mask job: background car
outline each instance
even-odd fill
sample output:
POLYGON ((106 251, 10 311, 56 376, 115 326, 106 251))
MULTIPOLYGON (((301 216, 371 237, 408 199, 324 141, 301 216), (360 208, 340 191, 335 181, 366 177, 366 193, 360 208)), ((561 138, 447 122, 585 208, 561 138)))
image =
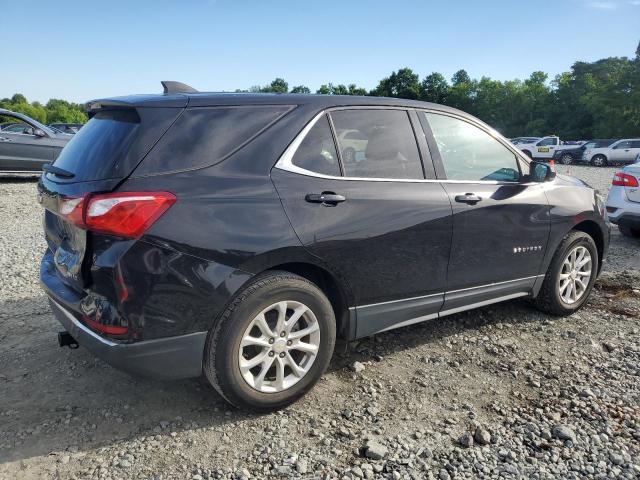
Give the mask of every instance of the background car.
POLYGON ((610 222, 617 225, 622 235, 631 237, 640 238, 640 164, 636 163, 625 167, 614 175, 607 199, 606 204, 607 215, 610 222))
POLYGON ((640 152, 640 137, 633 139, 623 139, 615 142, 607 147, 596 148, 585 150, 582 160, 590 163, 595 166, 606 166, 610 164, 620 163, 625 164, 634 163, 640 152))
POLYGON ((72 135, 78 132, 83 125, 84 124, 78 123, 53 123, 48 125, 49 126, 63 133, 72 134, 72 135))
POLYGON ((555 161, 566 165, 582 161, 583 156, 586 150, 590 150, 594 148, 607 147, 617 140, 615 139, 594 139, 583 143, 574 148, 567 148, 554 151, 552 158, 555 161))
POLYGON ((58 156, 62 149, 72 137, 66 134, 58 133, 48 127, 25 115, 0 108, 0 123, 6 124, 0 132, 0 173, 25 173, 40 172, 44 164, 53 162, 58 156))

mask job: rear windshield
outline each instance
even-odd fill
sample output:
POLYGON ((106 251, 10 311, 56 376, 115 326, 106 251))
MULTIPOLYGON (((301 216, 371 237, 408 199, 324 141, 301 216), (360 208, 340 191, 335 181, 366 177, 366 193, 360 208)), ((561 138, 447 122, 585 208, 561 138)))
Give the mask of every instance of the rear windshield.
POLYGON ((190 169, 212 165, 223 160, 246 144, 294 107, 284 105, 256 106, 198 107, 186 109, 149 155, 136 170, 136 175, 141 175, 190 169))
POLYGON ((140 125, 140 118, 134 110, 99 111, 72 139, 64 148, 55 162, 55 166, 74 173, 73 182, 125 177, 129 173, 124 171, 123 158, 127 153, 138 132, 140 125))

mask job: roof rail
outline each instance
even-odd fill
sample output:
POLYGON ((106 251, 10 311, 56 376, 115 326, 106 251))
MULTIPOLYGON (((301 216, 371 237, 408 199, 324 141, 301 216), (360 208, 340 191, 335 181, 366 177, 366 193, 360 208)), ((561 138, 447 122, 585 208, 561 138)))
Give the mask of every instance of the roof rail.
POLYGON ((161 81, 164 90, 163 92, 164 94, 187 93, 198 93, 198 91, 192 87, 183 83, 175 81, 161 81))

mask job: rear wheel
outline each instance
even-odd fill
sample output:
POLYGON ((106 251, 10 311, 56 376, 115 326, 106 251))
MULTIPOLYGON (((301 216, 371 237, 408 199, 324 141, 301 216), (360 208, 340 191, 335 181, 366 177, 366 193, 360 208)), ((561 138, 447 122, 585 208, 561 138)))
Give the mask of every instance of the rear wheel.
POLYGON ((596 155, 592 158, 591 163, 593 166, 602 167, 606 167, 608 163, 607 158, 603 155, 600 154, 596 155))
POLYGON ((640 238, 640 229, 636 229, 623 225, 618 225, 618 228, 621 234, 624 236, 632 238, 640 238))
POLYGON ((563 316, 568 315, 580 309, 586 301, 593 287, 598 269, 598 257, 596 245, 592 237, 582 231, 571 231, 566 235, 556 251, 547 272, 541 289, 535 301, 537 307, 544 312, 563 316))
POLYGON ((563 154, 560 160, 562 164, 569 165, 573 163, 573 156, 570 154, 563 154))
POLYGON ((226 400, 240 408, 257 411, 270 411, 285 407, 303 396, 320 378, 326 369, 332 356, 336 333, 334 313, 330 302, 316 285, 301 277, 287 272, 273 271, 259 276, 245 288, 227 308, 207 339, 204 360, 204 370, 209 381, 226 400))

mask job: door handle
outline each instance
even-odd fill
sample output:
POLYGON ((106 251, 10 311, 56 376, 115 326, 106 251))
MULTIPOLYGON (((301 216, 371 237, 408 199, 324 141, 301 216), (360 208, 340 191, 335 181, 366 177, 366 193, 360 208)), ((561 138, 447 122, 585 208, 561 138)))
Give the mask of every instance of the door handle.
POLYGON ((455 201, 461 203, 465 203, 469 204, 474 205, 482 200, 482 198, 478 196, 473 193, 467 193, 463 195, 459 195, 455 196, 455 201))
POLYGON ((346 200, 344 196, 336 194, 333 192, 324 192, 320 194, 308 194, 305 196, 305 200, 310 203, 318 203, 322 204, 326 206, 334 206, 346 200))

